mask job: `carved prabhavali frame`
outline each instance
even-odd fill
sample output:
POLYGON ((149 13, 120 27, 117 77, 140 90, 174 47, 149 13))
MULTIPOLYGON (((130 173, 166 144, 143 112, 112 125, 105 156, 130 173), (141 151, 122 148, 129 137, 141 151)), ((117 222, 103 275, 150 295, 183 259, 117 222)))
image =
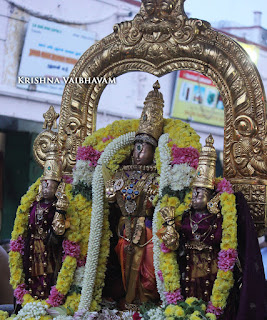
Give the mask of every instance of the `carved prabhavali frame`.
MULTIPOLYGON (((140 11, 132 21, 123 22, 114 26, 114 32, 89 48, 78 61, 69 76, 87 78, 99 77, 112 78, 131 71, 144 71, 160 77, 170 72, 183 69, 196 71, 210 78, 221 92, 225 113, 224 148, 224 176, 233 183, 235 191, 242 191, 251 207, 255 224, 259 233, 263 233, 266 223, 267 150, 266 127, 266 101, 263 84, 256 68, 243 48, 229 37, 211 28, 208 22, 196 19, 189 19, 184 12, 184 0, 142 0, 140 11)), ((75 163, 76 150, 86 136, 91 134, 95 129, 96 116, 98 103, 106 84, 102 82, 89 84, 73 83, 66 84, 62 99, 58 135, 58 140, 60 145, 65 173, 70 173, 75 163)), ((39 154, 43 157, 42 144, 42 139, 38 137, 35 144, 35 155, 40 164, 44 163, 39 154)))

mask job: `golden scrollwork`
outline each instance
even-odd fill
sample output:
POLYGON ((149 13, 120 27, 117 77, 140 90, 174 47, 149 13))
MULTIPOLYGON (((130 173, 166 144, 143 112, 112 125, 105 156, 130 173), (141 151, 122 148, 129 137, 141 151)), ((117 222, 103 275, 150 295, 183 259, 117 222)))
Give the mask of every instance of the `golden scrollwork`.
MULTIPOLYGON (((55 111, 53 106, 50 106, 49 110, 43 114, 44 120, 43 128, 46 130, 39 134, 36 138, 34 142, 33 148, 33 152, 35 159, 40 166, 44 167, 45 163, 48 159, 50 154, 56 155, 55 154, 59 155, 60 151, 58 140, 58 134, 50 129, 52 128, 57 128, 57 124, 56 122, 59 115, 55 111)), ((58 158, 60 163, 61 158, 58 158)), ((60 171, 60 176, 62 174, 60 171)))
POLYGON ((52 127, 52 125, 55 130, 57 128, 57 124, 56 122, 59 116, 59 114, 55 112, 55 110, 53 106, 50 106, 49 110, 45 113, 44 112, 43 116, 45 120, 43 125, 43 129, 46 129, 51 130, 52 127))
MULTIPOLYGON (((196 71, 210 78, 218 88, 221 94, 225 112, 224 161, 224 176, 235 185, 239 185, 241 189, 248 185, 256 184, 264 188, 267 184, 266 160, 265 156, 266 150, 265 144, 266 130, 266 99, 262 82, 256 68, 242 47, 229 37, 211 28, 210 24, 204 21, 196 19, 189 19, 184 12, 184 0, 143 0, 139 12, 132 20, 115 25, 114 32, 98 42, 88 49, 78 61, 71 72, 70 77, 92 78, 97 76, 106 78, 115 77, 130 71, 144 71, 159 77, 170 72, 183 69, 196 71), (249 156, 244 153, 248 146, 252 147, 249 156)), ((58 135, 58 139, 63 156, 63 171, 70 174, 75 162, 76 149, 88 135, 94 132, 98 102, 107 83, 66 83, 62 99, 58 135)), ((263 230, 264 220, 264 211, 256 211, 252 208, 252 214, 259 229, 263 230)), ((39 158, 44 158, 46 145, 42 137, 42 146, 39 151, 39 158)), ((251 192, 248 199, 252 203, 251 192)))

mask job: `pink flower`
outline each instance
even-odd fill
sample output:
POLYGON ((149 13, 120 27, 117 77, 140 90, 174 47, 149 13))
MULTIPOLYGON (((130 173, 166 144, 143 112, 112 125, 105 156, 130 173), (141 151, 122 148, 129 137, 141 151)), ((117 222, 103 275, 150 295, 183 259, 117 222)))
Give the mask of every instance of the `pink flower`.
POLYGON ((14 291, 14 295, 17 301, 16 302, 20 304, 24 303, 23 302, 23 297, 24 295, 29 293, 28 289, 27 291, 26 288, 26 284, 24 283, 19 285, 18 285, 16 289, 14 291))
POLYGON ((234 249, 230 249, 226 250, 221 250, 218 255, 219 259, 218 260, 218 267, 219 269, 224 271, 233 270, 238 254, 236 250, 234 249))
POLYGON ((172 251, 168 248, 167 247, 162 241, 161 246, 161 251, 164 253, 168 253, 172 251))
POLYGON ((67 175, 63 175, 63 177, 62 177, 64 182, 70 184, 72 184, 73 180, 73 178, 67 175))
POLYGON ((109 140, 113 140, 115 138, 112 136, 108 135, 108 136, 103 138, 102 141, 105 142, 109 140))
POLYGON ((224 178, 217 184, 216 189, 216 191, 221 194, 224 192, 226 192, 230 194, 233 194, 234 192, 232 186, 230 182, 224 178))
POLYGON ((222 314, 223 314, 223 309, 219 307, 215 307, 213 306, 211 300, 208 304, 206 311, 206 313, 211 313, 215 314, 217 318, 222 314))
POLYGON ((163 282, 164 281, 163 276, 163 274, 161 270, 159 270, 158 273, 159 279, 163 282))
POLYGON ((77 267, 80 267, 85 266, 86 262, 87 256, 83 257, 81 259, 77 260, 77 267))
POLYGON ((64 250, 65 256, 63 257, 63 261, 67 255, 71 256, 77 259, 79 258, 80 254, 80 246, 79 244, 69 240, 64 240, 62 244, 64 250))
POLYGON ((53 286, 50 291, 50 293, 49 298, 45 301, 48 303, 53 307, 56 307, 63 304, 64 299, 64 295, 57 290, 56 287, 57 286, 53 286))
POLYGON ((173 160, 171 164, 173 165, 176 164, 181 164, 186 163, 190 166, 196 169, 197 169, 199 158, 199 151, 191 146, 186 148, 182 148, 176 147, 178 146, 174 144, 172 147, 172 154, 173 160))
POLYGON ((178 289, 172 292, 164 292, 166 299, 167 303, 170 304, 176 304, 178 300, 179 301, 183 300, 183 295, 182 297, 181 291, 182 290, 178 289))
POLYGON ((11 251, 18 252, 21 254, 24 254, 24 238, 23 240, 22 236, 19 236, 17 240, 11 240, 10 243, 10 247, 11 251))
POLYGON ((133 315, 133 320, 140 320, 143 318, 141 318, 139 313, 137 312, 136 311, 133 315))
POLYGON ((102 153, 96 150, 91 146, 86 146, 84 147, 78 147, 76 158, 76 160, 81 160, 90 161, 89 165, 95 167, 96 167, 98 159, 100 158, 101 154, 102 153))

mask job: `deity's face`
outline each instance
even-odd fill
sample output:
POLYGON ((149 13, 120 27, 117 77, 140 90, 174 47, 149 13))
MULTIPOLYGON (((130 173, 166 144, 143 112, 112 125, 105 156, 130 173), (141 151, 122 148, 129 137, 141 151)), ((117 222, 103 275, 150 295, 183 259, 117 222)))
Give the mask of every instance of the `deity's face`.
POLYGON ((57 181, 53 180, 43 180, 41 184, 42 184, 42 194, 45 201, 53 201, 55 198, 55 194, 57 190, 58 186, 59 183, 57 181))
POLYGON ((167 15, 171 13, 175 6, 177 1, 175 0, 160 0, 161 10, 163 15, 167 15))
POLYGON ((143 3, 146 11, 148 15, 152 15, 154 12, 156 8, 156 6, 153 0, 142 0, 143 3))
POLYGON ((207 204, 211 197, 211 190, 201 187, 194 187, 192 195, 192 208, 197 211, 203 211, 207 208, 207 204))
POLYGON ((152 145, 150 143, 142 142, 137 141, 135 144, 133 154, 134 164, 143 165, 148 165, 152 164, 154 156, 154 149, 152 145))
POLYGON ((151 15, 157 12, 157 16, 166 15, 171 13, 175 6, 177 2, 177 0, 142 0, 143 3, 146 11, 148 15, 151 15))

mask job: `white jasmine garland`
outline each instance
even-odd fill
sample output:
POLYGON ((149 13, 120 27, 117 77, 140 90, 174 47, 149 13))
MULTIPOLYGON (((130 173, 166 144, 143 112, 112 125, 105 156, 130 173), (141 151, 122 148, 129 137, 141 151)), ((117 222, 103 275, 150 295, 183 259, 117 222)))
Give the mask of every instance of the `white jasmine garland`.
POLYGON ((85 277, 83 282, 81 298, 79 308, 88 309, 91 303, 97 267, 97 263, 99 254, 100 246, 100 240, 102 235, 104 204, 103 194, 104 190, 104 181, 102 173, 102 166, 97 166, 94 173, 92 185, 92 209, 91 228, 89 237, 87 257, 87 262, 85 268, 85 272, 88 277, 85 277))
MULTIPOLYGON (((123 319, 117 314, 118 312, 118 310, 114 309, 115 310, 105 309, 107 308, 103 309, 99 312, 86 312, 83 317, 82 319, 91 320, 118 320, 123 319)), ((75 316, 74 319, 76 319, 75 316)), ((132 320, 132 318, 130 319, 132 320)))
POLYGON ((133 318, 133 316, 135 312, 133 311, 126 311, 122 313, 120 318, 118 319, 128 320, 132 320, 133 318))
POLYGON ((152 224, 153 242, 153 261, 155 274, 157 286, 158 291, 160 295, 160 297, 163 303, 166 303, 166 299, 164 293, 165 289, 164 284, 165 283, 160 280, 158 273, 160 270, 159 265, 160 267, 160 241, 157 235, 156 234, 158 230, 157 231, 158 212, 160 209, 160 202, 158 202, 156 206, 154 211, 152 224))
POLYGON ((73 285, 75 285, 81 287, 82 285, 82 284, 84 277, 85 270, 85 266, 80 266, 82 267, 78 267, 75 272, 73 281, 73 285))
POLYGON ((79 182, 83 182, 87 184, 87 185, 91 185, 92 183, 93 175, 95 168, 89 165, 89 161, 83 160, 78 160, 76 164, 75 168, 73 171, 73 185, 77 185, 79 182))
POLYGON ((25 320, 29 318, 40 319, 42 315, 43 316, 47 315, 47 311, 48 307, 47 305, 44 305, 40 302, 29 302, 31 303, 27 303, 18 313, 17 316, 12 319, 17 320, 25 320))
POLYGON ((135 132, 130 132, 119 137, 111 142, 105 149, 98 161, 98 163, 93 175, 92 188, 92 212, 91 225, 88 245, 87 260, 85 268, 84 278, 83 282, 80 302, 78 310, 89 310, 92 300, 93 292, 97 269, 99 253, 100 251, 100 244, 102 233, 104 209, 104 181, 102 171, 102 164, 107 166, 109 162, 116 153, 118 151, 122 148, 133 143, 135 136, 135 132))
MULTIPOLYGON (((164 314, 163 309, 159 307, 155 308, 150 309, 147 313, 146 311, 146 314, 148 317, 149 315, 149 319, 152 320, 165 320, 166 318, 164 314)), ((141 318, 141 320, 144 320, 144 318, 141 318)))
POLYGON ((171 159, 171 154, 170 149, 168 146, 169 138, 169 134, 167 133, 160 136, 158 144, 159 151, 161 164, 161 171, 159 183, 159 197, 162 197, 162 192, 164 188, 164 187, 168 186, 169 181, 169 174, 171 159))
POLYGON ((187 164, 185 163, 183 164, 175 164, 169 169, 168 176, 169 184, 172 190, 177 191, 179 191, 190 186, 193 178, 194 178, 196 170, 187 164))

